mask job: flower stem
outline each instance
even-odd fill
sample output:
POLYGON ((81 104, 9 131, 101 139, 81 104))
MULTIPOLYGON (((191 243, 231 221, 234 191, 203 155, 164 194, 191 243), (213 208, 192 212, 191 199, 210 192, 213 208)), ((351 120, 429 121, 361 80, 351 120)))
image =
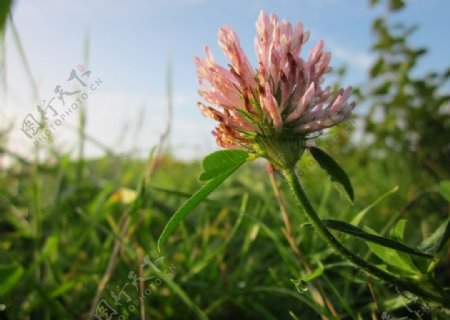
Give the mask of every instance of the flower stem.
POLYGON ((429 302, 434 302, 441 306, 450 307, 450 299, 443 294, 440 290, 429 291, 421 287, 412 280, 401 278, 383 270, 354 254, 341 244, 325 226, 315 211, 300 182, 294 168, 290 168, 281 170, 291 189, 315 230, 316 230, 325 242, 344 258, 358 268, 379 279, 387 282, 393 285, 403 291, 407 291, 420 297, 429 302))

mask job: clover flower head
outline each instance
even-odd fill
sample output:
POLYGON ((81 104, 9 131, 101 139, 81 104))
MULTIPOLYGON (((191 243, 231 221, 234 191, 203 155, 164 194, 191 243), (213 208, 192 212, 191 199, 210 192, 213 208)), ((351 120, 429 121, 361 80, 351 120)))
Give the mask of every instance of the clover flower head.
POLYGON ((268 15, 262 10, 256 23, 255 48, 259 65, 256 68, 252 67, 240 44, 239 38, 233 29, 227 25, 220 28, 218 37, 220 46, 230 63, 227 68, 217 65, 209 48, 205 48, 206 54, 205 58, 195 57, 200 88, 199 93, 209 105, 199 102, 201 112, 206 116, 219 122, 213 132, 219 146, 230 149, 237 148, 252 151, 261 149, 261 142, 268 139, 272 141, 297 141, 301 144, 315 133, 338 124, 348 118, 356 103, 348 101, 352 91, 350 87, 333 93, 329 87, 323 88, 324 76, 330 69, 329 65, 331 54, 323 51, 325 42, 321 41, 312 48, 306 61, 300 56, 304 43, 309 39, 309 32, 305 31, 301 22, 293 26, 288 21, 280 21, 276 15, 268 15))

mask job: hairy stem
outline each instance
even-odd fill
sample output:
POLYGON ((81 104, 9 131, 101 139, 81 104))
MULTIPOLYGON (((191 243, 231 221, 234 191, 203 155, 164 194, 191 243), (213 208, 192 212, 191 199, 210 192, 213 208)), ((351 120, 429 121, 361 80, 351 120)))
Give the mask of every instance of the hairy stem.
MULTIPOLYGON (((313 270, 306 258, 300 249, 296 245, 292 231, 291 223, 289 217, 282 195, 277 183, 274 172, 274 167, 269 162, 267 169, 269 177, 278 205, 280 209, 280 213, 284 224, 283 234, 285 235, 287 241, 293 252, 298 259, 304 266, 308 273, 312 273, 313 270)), ((316 278, 315 284, 317 288, 309 284, 311 290, 312 296, 315 301, 322 306, 326 306, 335 319, 340 319, 338 314, 331 301, 328 297, 320 282, 316 278)), ((326 319, 326 315, 322 315, 322 319, 326 319)))
POLYGON ((381 269, 356 255, 343 246, 323 224, 312 205, 304 190, 294 169, 290 168, 282 170, 283 174, 300 205, 303 209, 311 224, 325 242, 344 258, 358 268, 379 279, 387 282, 393 285, 403 291, 407 291, 422 298, 427 301, 436 303, 442 306, 450 307, 450 299, 440 292, 435 290, 431 292, 421 287, 413 281, 404 279, 396 276, 381 269))

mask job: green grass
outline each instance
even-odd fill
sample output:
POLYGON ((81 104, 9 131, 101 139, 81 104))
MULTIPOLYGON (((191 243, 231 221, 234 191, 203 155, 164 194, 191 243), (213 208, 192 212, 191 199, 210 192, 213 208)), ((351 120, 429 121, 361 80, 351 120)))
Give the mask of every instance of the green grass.
MULTIPOLYGON (((19 157, 7 149, 8 128, 0 128, 0 319, 86 319, 100 307, 113 307, 116 313, 113 319, 364 319, 420 318, 409 310, 423 311, 426 306, 412 303, 392 287, 358 272, 329 248, 306 223, 303 213, 298 210, 287 186, 276 173, 292 233, 287 238, 280 206, 263 161, 245 165, 215 191, 187 217, 163 245, 161 253, 157 252, 157 240, 168 220, 181 204, 203 184, 198 179, 201 172, 200 162, 179 161, 168 153, 153 152, 154 167, 148 161, 128 156, 117 157, 105 150, 105 156, 97 159, 84 158, 84 145, 90 138, 84 133, 85 113, 79 115, 79 138, 76 158, 58 152, 51 144, 41 151, 46 157, 40 162, 19 157), (314 274, 319 276, 305 284, 299 280, 314 274), (11 166, 1 166, 3 158, 12 159, 11 166), (140 194, 136 203, 129 199, 132 194, 140 194), (121 291, 120 301, 114 301, 121 291)), ((318 144, 334 156, 350 176, 355 192, 355 202, 350 204, 344 191, 335 185, 317 165, 311 165, 311 156, 305 155, 298 164, 303 183, 321 218, 337 219, 349 222, 362 211, 398 186, 398 190, 391 193, 366 211, 360 223, 384 235, 400 219, 407 219, 405 242, 414 248, 449 216, 449 203, 433 191, 439 181, 398 153, 384 158, 368 157, 364 146, 351 144, 346 130, 336 129, 318 140, 318 144)), ((362 241, 336 232, 337 237, 355 253, 375 263, 382 263, 362 241)), ((441 285, 449 285, 450 278, 449 249, 447 244, 436 269, 436 278, 441 285)), ((33 92, 37 95, 37 89, 24 50, 18 50, 33 92)), ((426 309, 424 319, 449 319, 441 309, 426 309)), ((10 3, 0 10, 0 26, 6 22, 10 3)), ((22 48, 18 33, 13 29, 13 37, 17 47, 22 48)), ((169 77, 168 94, 170 99, 171 90, 169 77)))
MULTIPOLYGON (((140 297, 129 276, 131 271, 137 274, 146 254, 155 264, 156 242, 162 229, 178 206, 202 184, 197 180, 201 164, 178 161, 166 154, 157 160, 154 173, 145 186, 145 206, 135 210, 131 204, 123 203, 114 194, 122 188, 136 189, 148 163, 132 159, 107 157, 95 160, 86 159, 80 176, 78 162, 61 155, 43 170, 34 163, 13 165, 2 169, 0 181, 0 249, 0 279, 9 284, 0 301, 7 309, 1 313, 11 319, 73 319, 86 318, 94 302, 98 286, 105 274, 117 240, 118 250, 99 300, 105 299, 119 314, 129 313, 128 319, 139 319, 141 302, 132 303, 140 297), (122 305, 115 305, 111 293, 118 295, 122 287, 132 300, 129 304, 124 293, 121 298, 122 305), (121 229, 128 218, 128 227, 121 229)), ((244 166, 193 212, 169 238, 162 250, 163 262, 154 266, 164 273, 158 273, 150 266, 144 267, 143 288, 152 291, 142 299, 146 317, 153 319, 296 319, 334 318, 327 307, 321 306, 313 295, 319 285, 341 319, 367 319, 372 312, 379 316, 401 300, 400 295, 384 283, 372 282, 375 298, 371 295, 365 274, 358 273, 327 248, 311 228, 301 226, 306 222, 302 213, 298 212, 290 195, 285 198, 295 244, 314 270, 320 261, 325 267, 324 273, 304 292, 292 282, 309 273, 282 234, 283 224, 277 203, 263 162, 244 166), (147 278, 152 276, 161 278, 159 286, 147 278)), ((398 162, 372 161, 361 169, 354 156, 344 160, 356 190, 356 200, 353 206, 317 167, 311 167, 303 173, 304 183, 322 218, 331 218, 349 221, 364 207, 402 181, 399 190, 366 213, 362 223, 378 231, 404 206, 419 187, 396 177, 406 176, 407 166, 400 167, 398 162)), ((436 196, 402 214, 410 221, 407 227, 408 242, 414 246, 445 217, 448 204, 436 196), (423 209, 432 207, 432 213, 423 209)), ((361 255, 369 251, 363 242, 339 235, 348 246, 361 255)), ((448 283, 448 261, 444 260, 439 268, 439 279, 448 283)), ((283 192, 288 190, 281 179, 277 179, 283 192)), ((421 187, 432 186, 432 181, 422 181, 421 187)), ((396 311, 408 315, 404 307, 396 311)))

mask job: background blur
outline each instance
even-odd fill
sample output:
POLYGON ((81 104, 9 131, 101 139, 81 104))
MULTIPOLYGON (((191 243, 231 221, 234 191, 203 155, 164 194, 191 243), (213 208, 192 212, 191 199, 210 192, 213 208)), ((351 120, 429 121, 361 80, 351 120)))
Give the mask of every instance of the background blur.
MULTIPOLYGON (((126 152, 136 147, 145 157, 149 149, 157 143, 157 138, 164 125, 167 69, 170 63, 172 69, 174 113, 170 149, 179 157, 190 158, 208 153, 216 148, 210 134, 213 124, 199 114, 196 104, 199 98, 193 56, 204 55, 203 47, 209 45, 219 62, 226 63, 217 43, 218 28, 226 23, 232 26, 240 36, 242 45, 251 60, 255 62, 254 46, 255 22, 260 10, 276 13, 279 17, 295 23, 300 20, 312 34, 303 55, 321 38, 325 41, 327 50, 333 53, 331 65, 337 70, 344 65, 348 70, 342 80, 343 85, 359 86, 367 83, 369 69, 378 56, 370 50, 374 39, 371 23, 377 15, 387 13, 384 7, 371 8, 367 1, 348 2, 336 0, 278 1, 216 1, 188 0, 166 1, 132 1, 125 4, 121 1, 77 1, 45 0, 41 1, 17 1, 13 7, 14 30, 12 26, 6 28, 2 76, 2 92, 1 125, 15 124, 10 136, 10 146, 25 156, 33 144, 18 128, 27 114, 36 112, 36 105, 54 96, 54 88, 59 84, 63 86, 75 65, 86 64, 93 76, 101 78, 103 84, 89 100, 86 109, 86 132, 116 151, 126 152), (133 136, 133 130, 141 122, 141 132, 133 136)), ((392 23, 400 21, 410 25, 421 26, 410 38, 411 45, 424 46, 429 51, 414 71, 419 73, 448 64, 448 37, 450 4, 445 1, 410 1, 407 8, 392 17, 392 23)), ((54 135, 55 143, 64 152, 73 149, 76 142, 76 130, 60 127, 54 135)), ((87 155, 101 155, 101 151, 89 142, 86 147, 87 155)), ((368 109, 363 105, 359 105, 356 111, 363 115, 368 109)), ((66 121, 76 127, 77 114, 66 121)))
MULTIPOLYGON (((446 240, 438 252, 434 252, 436 281, 446 287, 450 282, 449 246, 450 174, 449 2, 444 0, 415 1, 391 0, 345 1, 341 0, 219 1, 214 0, 126 1, 0 0, 0 319, 394 319, 448 319, 448 313, 407 298, 395 289, 359 273, 331 251, 308 226, 278 175, 267 173, 265 161, 245 165, 190 214, 158 253, 155 242, 173 212, 203 184, 198 181, 203 156, 218 149, 210 133, 215 124, 197 112, 198 89, 193 58, 208 44, 220 63, 227 64, 217 44, 217 30, 226 22, 238 32, 243 48, 255 64, 253 44, 256 20, 261 9, 294 23, 301 21, 312 34, 303 55, 321 38, 332 55, 333 70, 326 81, 333 86, 353 86, 357 105, 353 119, 321 135, 316 142, 346 170, 355 190, 355 203, 350 203, 340 188, 305 154, 299 162, 299 174, 321 218, 339 219, 424 250, 431 234, 446 240)), ((360 239, 336 233, 346 246, 361 256, 398 274, 423 277, 427 266, 423 260, 405 255, 386 260, 360 239)))

